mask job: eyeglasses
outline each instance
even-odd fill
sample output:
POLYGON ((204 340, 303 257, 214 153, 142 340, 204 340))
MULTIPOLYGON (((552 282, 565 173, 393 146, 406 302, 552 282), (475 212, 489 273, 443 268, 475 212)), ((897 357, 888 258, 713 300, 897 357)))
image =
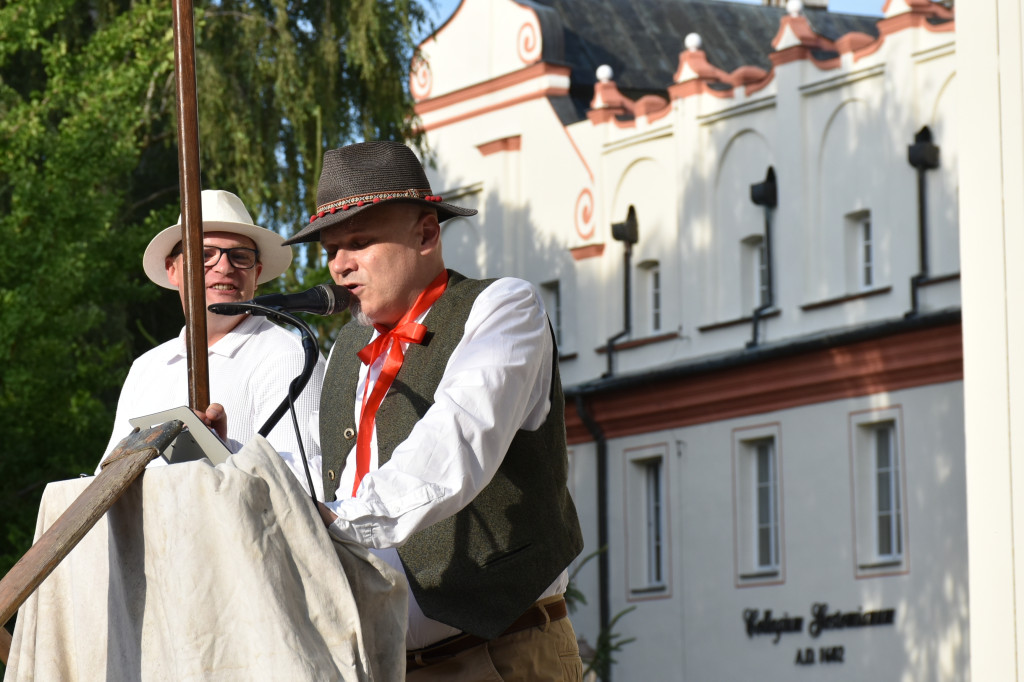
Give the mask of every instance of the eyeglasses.
MULTIPOLYGON (((214 267, 220 260, 222 255, 226 253, 232 266, 238 269, 252 269, 258 261, 259 255, 258 250, 242 247, 223 248, 207 245, 203 246, 203 258, 205 267, 214 267)), ((181 241, 170 252, 169 257, 175 258, 183 253, 181 241)))
POLYGON ((223 254, 226 254, 231 265, 236 268, 241 269, 252 269, 257 263, 259 254, 257 250, 243 247, 224 248, 207 245, 203 247, 203 253, 204 265, 207 267, 213 267, 219 262, 223 254))

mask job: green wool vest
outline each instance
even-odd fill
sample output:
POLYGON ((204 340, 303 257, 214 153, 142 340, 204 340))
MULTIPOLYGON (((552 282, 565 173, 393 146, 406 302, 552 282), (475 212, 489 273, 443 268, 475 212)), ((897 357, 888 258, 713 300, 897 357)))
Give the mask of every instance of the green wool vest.
MULTIPOLYGON (((499 635, 538 598, 580 552, 583 545, 577 514, 567 488, 568 469, 565 438, 564 401, 555 352, 551 394, 551 408, 546 422, 536 431, 518 431, 492 481, 460 512, 413 534, 398 551, 414 595, 426 616, 489 640, 499 635)), ((450 270, 448 287, 423 320, 428 329, 423 343, 409 345, 402 368, 377 412, 376 422, 379 460, 383 465, 429 408, 451 354, 462 337, 474 300, 492 281, 470 280, 450 270)), ((356 423, 354 417, 359 364, 356 354, 369 340, 373 329, 351 322, 340 331, 322 387, 320 422, 325 496, 334 501, 340 475, 350 452, 354 453, 356 423)))

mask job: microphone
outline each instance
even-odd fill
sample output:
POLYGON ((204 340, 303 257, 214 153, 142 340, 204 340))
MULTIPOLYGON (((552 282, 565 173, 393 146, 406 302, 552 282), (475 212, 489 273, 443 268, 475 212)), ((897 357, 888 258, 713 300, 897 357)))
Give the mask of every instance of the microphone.
POLYGON ((257 306, 288 312, 302 312, 320 315, 332 315, 345 310, 348 306, 351 296, 348 289, 332 282, 318 285, 303 292, 291 294, 269 294, 255 297, 251 300, 237 303, 215 303, 208 306, 209 310, 217 314, 230 315, 238 315, 248 312, 254 315, 266 315, 257 306))

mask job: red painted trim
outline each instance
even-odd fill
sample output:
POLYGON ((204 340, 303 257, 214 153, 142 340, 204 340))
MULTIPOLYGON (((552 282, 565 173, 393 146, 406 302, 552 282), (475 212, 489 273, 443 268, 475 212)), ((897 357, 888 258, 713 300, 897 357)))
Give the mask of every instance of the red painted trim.
POLYGON ((748 97, 767 87, 774 79, 775 71, 774 69, 770 70, 764 79, 755 83, 751 83, 747 85, 745 93, 748 97))
POLYGON ((876 39, 869 35, 857 32, 851 32, 844 35, 835 41, 835 49, 842 54, 849 53, 853 53, 873 43, 878 42, 876 39))
MULTIPOLYGON (((578 247, 570 248, 570 252, 574 260, 578 261, 603 255, 604 248, 605 244, 602 243, 598 244, 592 244, 578 247)), ((580 426, 582 426, 582 422, 580 422, 580 426)), ((583 442, 582 440, 576 442, 583 442)))
POLYGON ((734 95, 734 88, 731 87, 725 90, 717 90, 709 87, 708 82, 697 79, 670 85, 667 89, 670 99, 676 100, 695 95, 706 94, 711 95, 721 99, 731 99, 734 95))
MULTIPOLYGON (((652 381, 642 386, 588 397, 590 411, 608 438, 613 438, 718 421, 846 398, 954 381, 963 380, 962 330, 960 323, 937 328, 911 331, 830 349, 813 351, 797 356, 689 376, 673 381, 652 381)), ((565 410, 569 443, 589 442, 592 438, 572 405, 565 410)))
POLYGON ((769 59, 775 68, 785 64, 801 60, 808 60, 812 59, 810 49, 801 45, 796 45, 782 50, 773 52, 768 54, 769 59))
POLYGON ((595 125, 603 124, 615 119, 616 115, 625 113, 625 110, 620 108, 602 108, 600 109, 589 109, 586 114, 588 119, 595 125))
POLYGON ((720 98, 733 98, 735 88, 744 86, 748 96, 763 88, 773 77, 771 73, 752 65, 743 65, 728 73, 708 63, 705 52, 699 50, 685 50, 679 54, 679 65, 673 79, 676 83, 668 88, 670 99, 680 99, 696 94, 711 94, 720 98), (698 76, 695 78, 680 82, 684 68, 687 64, 698 76), (729 90, 718 90, 707 87, 710 82, 722 83, 730 86, 729 90))
POLYGON ((884 43, 884 39, 880 35, 880 38, 852 51, 853 57, 853 61, 856 62, 879 51, 884 43))
MULTIPOLYGON (((849 33, 822 47, 835 50, 842 54, 852 54, 855 62, 876 52, 880 49, 887 36, 900 31, 912 28, 922 28, 934 33, 955 32, 955 21, 934 25, 927 21, 928 17, 935 16, 952 19, 953 15, 939 5, 933 6, 921 12, 916 8, 910 12, 878 20, 879 38, 873 39, 869 35, 856 32, 849 33)), ((774 67, 800 60, 810 61, 821 70, 831 70, 841 66, 841 58, 825 60, 818 60, 813 57, 809 46, 805 44, 790 47, 767 55, 774 67)))
POLYGON ((516 135, 485 143, 477 146, 478 151, 485 157, 496 153, 503 152, 520 151, 521 147, 521 135, 516 135))
POLYGON ((930 14, 910 12, 879 20, 878 27, 880 38, 910 28, 923 28, 933 33, 951 32, 955 31, 955 20, 943 24, 933 25, 927 21, 930 14))
POLYGON ((593 237, 596 227, 593 223, 596 209, 593 194, 590 188, 585 187, 578 196, 574 208, 574 226, 578 235, 585 241, 589 240, 593 237))
POLYGON ((655 112, 651 113, 647 115, 647 119, 648 123, 652 123, 668 116, 672 112, 672 107, 666 103, 666 106, 659 110, 655 112))
POLYGON ((420 130, 425 131, 433 130, 479 116, 530 101, 550 97, 566 95, 569 90, 551 88, 531 93, 472 111, 428 124, 421 127, 420 130))
MULTIPOLYGON (((592 184, 594 181, 594 175, 584 156, 572 137, 569 133, 568 127, 562 125, 562 128, 570 142, 577 155, 584 167, 592 184)), ((552 112, 555 113, 553 107, 552 105, 552 112)))
POLYGON ((525 64, 532 64, 537 62, 540 58, 542 54, 541 49, 541 39, 538 34, 540 30, 539 25, 532 22, 524 22, 519 29, 516 41, 518 58, 525 64))
POLYGON ((416 54, 411 61, 409 72, 409 87, 410 93, 416 101, 423 100, 429 98, 433 85, 432 72, 428 61, 419 54, 416 54))
POLYGON ((671 100, 681 99, 692 96, 702 94, 705 87, 704 81, 696 80, 692 80, 681 83, 679 83, 668 86, 667 91, 671 100))
POLYGON ((597 82, 594 87, 594 95, 590 103, 591 109, 601 110, 602 109, 624 110, 632 114, 634 107, 633 101, 623 95, 618 89, 614 81, 597 82))
POLYGON ((770 43, 774 49, 780 43, 787 27, 789 27, 793 34, 802 45, 810 48, 833 49, 833 43, 819 34, 815 33, 806 17, 802 16, 793 17, 784 15, 780 20, 779 29, 770 43))
MULTIPOLYGON (((417 103, 414 108, 416 114, 419 115, 471 100, 475 98, 496 92, 541 76, 550 75, 558 75, 569 77, 572 70, 566 66, 554 65, 541 62, 526 67, 517 71, 510 73, 417 103)), ((568 88, 548 88, 545 90, 558 90, 562 94, 568 94, 568 88)))
POLYGON ((668 101, 656 95, 645 95, 635 102, 634 109, 634 115, 637 117, 646 117, 649 119, 654 115, 664 111, 669 107, 668 101))

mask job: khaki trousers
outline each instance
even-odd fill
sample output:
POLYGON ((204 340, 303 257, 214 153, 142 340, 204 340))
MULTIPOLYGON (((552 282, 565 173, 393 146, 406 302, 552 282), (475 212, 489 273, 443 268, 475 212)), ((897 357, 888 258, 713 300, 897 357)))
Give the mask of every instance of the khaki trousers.
POLYGON ((467 650, 448 660, 408 672, 406 676, 408 682, 582 682, 582 663, 574 630, 568 617, 547 624, 506 635, 467 650))

